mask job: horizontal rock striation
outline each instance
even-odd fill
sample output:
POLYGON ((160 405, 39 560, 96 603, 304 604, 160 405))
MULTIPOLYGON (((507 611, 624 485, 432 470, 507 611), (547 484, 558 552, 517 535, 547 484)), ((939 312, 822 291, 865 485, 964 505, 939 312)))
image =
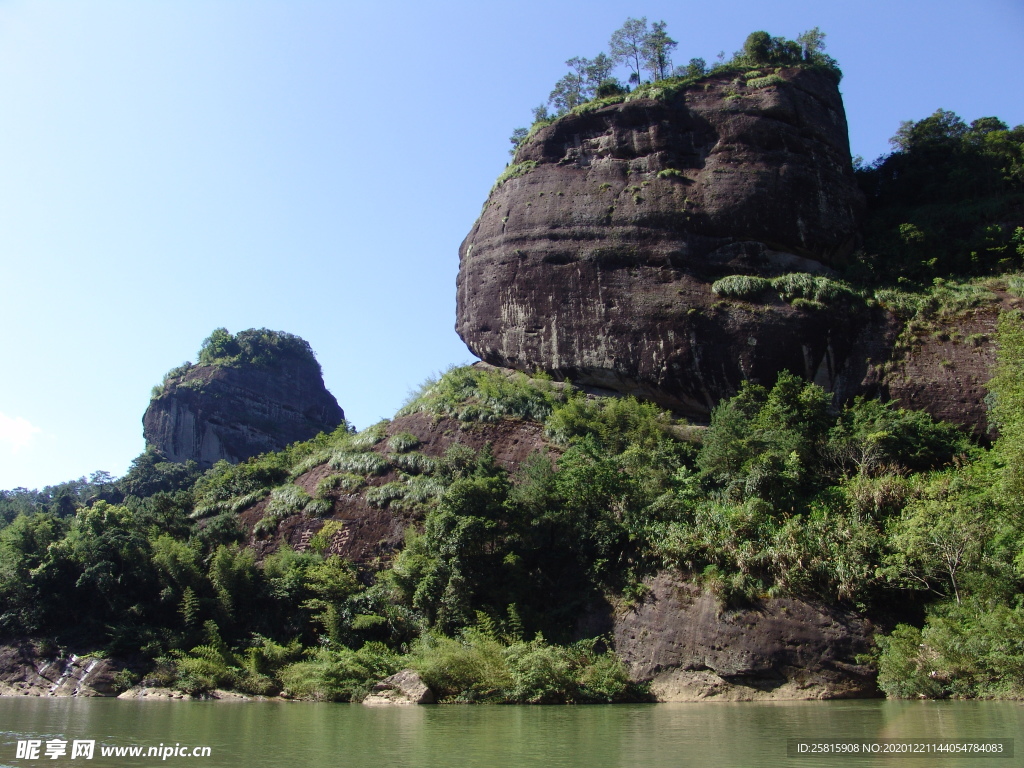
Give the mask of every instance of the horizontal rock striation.
POLYGON ((519 150, 507 179, 497 183, 459 253, 457 330, 471 350, 487 363, 526 370, 539 368, 581 384, 604 387, 652 399, 692 417, 702 417, 745 378, 769 382, 785 367, 847 397, 872 381, 873 365, 896 332, 885 312, 844 304, 788 303, 770 292, 741 301, 724 299, 711 292, 712 282, 729 275, 775 276, 793 272, 827 275, 855 248, 862 198, 852 176, 845 115, 835 80, 823 72, 785 69, 767 87, 749 88, 728 76, 712 77, 673 94, 633 100, 567 116, 537 131, 519 150))
POLYGON ((221 459, 235 463, 264 452, 280 450, 293 442, 312 438, 319 433, 332 431, 344 421, 344 412, 324 385, 319 367, 314 360, 313 365, 296 364, 272 368, 244 365, 238 366, 196 365, 166 379, 161 394, 153 398, 143 417, 144 434, 147 445, 155 448, 173 462, 194 460, 202 467, 208 467, 221 459))
POLYGON ((726 610, 716 598, 674 574, 663 572, 649 581, 650 592, 638 606, 615 616, 614 643, 634 679, 650 682, 652 694, 660 701, 859 698, 879 695, 872 670, 858 663, 856 656, 870 652, 872 625, 862 617, 836 608, 792 598, 766 599, 753 606, 726 610))

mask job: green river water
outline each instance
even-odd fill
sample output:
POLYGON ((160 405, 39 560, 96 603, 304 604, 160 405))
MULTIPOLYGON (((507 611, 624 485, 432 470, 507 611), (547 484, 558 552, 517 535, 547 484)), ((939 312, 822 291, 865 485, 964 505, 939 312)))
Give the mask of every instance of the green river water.
POLYGON ((274 702, 183 702, 0 698, 0 766, 119 766, 194 765, 198 768, 285 766, 350 768, 498 766, 502 768, 623 766, 628 768, 783 766, 992 766, 1024 765, 1024 705, 1000 702, 928 702, 856 701, 761 703, 713 703, 558 707, 450 706, 370 708, 359 705, 274 702), (788 739, 817 740, 828 738, 887 739, 1015 739, 1013 758, 788 756, 788 739), (62 757, 17 758, 18 740, 94 740, 96 745, 93 759, 62 757), (174 745, 211 747, 209 757, 103 757, 99 748, 174 745))

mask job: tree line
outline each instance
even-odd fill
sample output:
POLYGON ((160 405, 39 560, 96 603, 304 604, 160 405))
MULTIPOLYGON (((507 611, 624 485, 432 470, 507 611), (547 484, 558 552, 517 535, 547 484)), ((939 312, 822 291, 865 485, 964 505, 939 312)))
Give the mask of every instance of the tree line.
MULTIPOLYGON (((607 52, 600 52, 592 58, 574 56, 565 62, 570 71, 556 82, 546 101, 533 109, 534 123, 550 121, 593 99, 624 95, 637 86, 671 78, 698 79, 720 68, 807 64, 824 66, 839 73, 835 60, 824 52, 826 34, 817 27, 800 34, 795 41, 757 30, 748 36, 741 50, 736 52, 726 62, 724 50, 717 55, 718 63, 712 68, 704 58, 690 58, 686 64, 674 65, 672 56, 679 43, 668 34, 665 20, 649 23, 646 17, 630 18, 610 36, 607 52), (617 70, 625 75, 624 81, 615 75, 617 70)), ((512 154, 529 133, 529 128, 515 128, 510 140, 513 145, 512 154)))

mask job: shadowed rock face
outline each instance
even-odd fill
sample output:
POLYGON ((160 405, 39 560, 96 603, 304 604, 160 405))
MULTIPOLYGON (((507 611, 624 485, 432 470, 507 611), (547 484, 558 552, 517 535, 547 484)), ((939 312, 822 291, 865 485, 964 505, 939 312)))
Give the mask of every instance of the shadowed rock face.
POLYGON ((743 608, 727 610, 713 597, 674 574, 664 572, 646 582, 650 591, 642 602, 630 610, 616 615, 613 633, 616 649, 636 680, 650 681, 652 694, 661 701, 851 698, 878 695, 873 671, 856 660, 871 649, 873 628, 868 620, 850 612, 794 598, 773 598, 743 608))
POLYGON ((222 459, 235 463, 264 452, 281 450, 292 442, 309 439, 321 432, 331 432, 344 421, 344 413, 333 396, 325 388, 319 368, 314 362, 311 366, 297 363, 274 368, 261 368, 250 364, 237 367, 197 365, 167 380, 162 393, 151 401, 143 417, 144 436, 148 445, 156 448, 171 461, 182 462, 193 460, 204 468, 222 459))
POLYGON ((721 301, 710 289, 715 279, 734 274, 770 276, 793 272, 827 273, 853 251, 862 201, 853 179, 844 111, 835 81, 820 72, 792 69, 779 72, 785 82, 753 90, 724 77, 711 78, 665 99, 639 99, 563 118, 540 130, 519 149, 516 160, 526 172, 495 187, 459 253, 457 331, 472 351, 488 363, 527 370, 539 368, 581 384, 605 387, 645 397, 699 418, 748 377, 770 383, 786 367, 846 397, 864 387, 874 374, 867 359, 883 354, 894 331, 885 313, 847 308, 799 309, 777 298, 759 297, 756 302, 721 301))

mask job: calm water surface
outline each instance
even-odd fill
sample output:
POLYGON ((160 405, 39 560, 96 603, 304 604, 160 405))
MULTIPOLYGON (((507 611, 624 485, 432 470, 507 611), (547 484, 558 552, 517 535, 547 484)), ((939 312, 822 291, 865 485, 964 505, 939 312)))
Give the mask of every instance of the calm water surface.
POLYGON ((1024 704, 988 702, 891 702, 883 701, 764 703, 719 703, 551 707, 447 706, 392 708, 274 702, 178 702, 4 698, 0 700, 0 766, 119 766, 194 765, 198 768, 286 766, 346 768, 558 767, 595 768, 618 766, 631 768, 785 766, 966 766, 972 768, 1024 766, 1024 704), (878 739, 921 738, 1015 738, 1015 758, 787 758, 787 739, 849 738, 878 739), (94 759, 16 759, 16 741, 27 739, 95 739, 98 747, 94 759), (155 747, 161 743, 210 746, 213 756, 203 758, 101 757, 98 745, 155 747))

